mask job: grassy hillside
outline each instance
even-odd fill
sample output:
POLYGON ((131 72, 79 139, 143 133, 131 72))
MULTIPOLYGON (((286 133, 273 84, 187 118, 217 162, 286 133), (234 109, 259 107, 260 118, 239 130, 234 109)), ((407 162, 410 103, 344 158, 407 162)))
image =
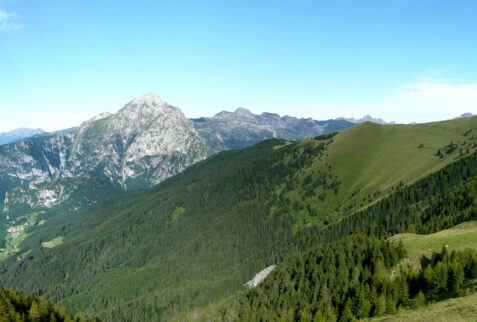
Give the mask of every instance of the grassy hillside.
POLYGON ((436 303, 430 304, 427 306, 415 310, 405 311, 389 316, 385 316, 372 319, 371 321, 402 322, 410 321, 423 322, 431 321, 438 322, 446 322, 450 321, 457 322, 477 321, 477 294, 471 295, 459 298, 451 299, 436 303))
MULTIPOLYGON (((302 221, 302 226, 310 222, 320 224, 331 222, 345 213, 356 211, 381 198, 388 193, 401 182, 405 184, 412 183, 434 172, 464 156, 476 151, 477 145, 477 117, 462 119, 414 125, 380 125, 368 122, 339 132, 333 139, 333 143, 328 147, 326 154, 307 170, 300 173, 298 180, 304 182, 308 176, 319 177, 323 173, 331 173, 333 178, 328 178, 328 182, 337 182, 336 189, 318 189, 315 197, 307 198, 306 204, 311 204, 315 217, 306 211, 301 215, 302 221), (322 193, 327 194, 321 199, 322 193)), ((307 192, 299 187, 285 195, 293 200, 298 200, 307 192)))
POLYGON ((380 126, 368 123, 341 132, 295 143, 278 140, 268 140, 246 149, 219 153, 150 189, 121 196, 101 206, 66 217, 52 219, 41 231, 26 238, 22 245, 31 246, 19 262, 11 258, 1 264, 0 281, 26 291, 51 296, 72 311, 96 312, 107 320, 122 320, 167 319, 179 313, 217 301, 243 288, 243 284, 265 267, 281 261, 298 249, 305 250, 324 241, 330 241, 358 232, 387 236, 395 232, 433 230, 450 225, 449 218, 458 222, 468 220, 476 196, 468 194, 471 205, 464 204, 447 213, 436 208, 440 204, 432 196, 448 194, 446 203, 458 203, 459 191, 450 191, 474 175, 477 161, 471 129, 477 132, 477 118, 420 125, 380 126), (51 248, 41 247, 42 243, 51 241, 60 236, 63 242, 51 248), (460 140, 464 150, 444 148, 451 142, 460 140), (462 162, 444 169, 439 174, 423 177, 440 169, 460 158, 462 162), (412 151, 417 150, 410 164, 402 151, 412 151), (406 186, 422 177, 431 179, 406 186), (442 150, 442 158, 436 155, 438 148, 442 150))
POLYGON ((415 125, 380 125, 368 122, 360 126, 342 131, 336 136, 334 144, 330 147, 324 160, 332 165, 343 181, 343 194, 360 188, 364 192, 373 192, 378 189, 383 191, 401 182, 413 182, 435 171, 444 165, 454 161, 459 154, 461 148, 463 155, 476 148, 477 140, 477 117, 415 125), (458 145, 454 152, 447 154, 444 147, 452 142, 458 145), (443 158, 435 157, 439 148, 442 152, 443 158))
POLYGON ((456 250, 457 251, 467 249, 465 248, 477 249, 477 220, 460 224, 450 229, 443 230, 433 234, 425 235, 406 233, 399 234, 388 239, 394 242, 402 242, 413 265, 420 266, 420 258, 424 255, 430 258, 431 251, 440 251, 443 247, 447 245, 448 251, 456 250))

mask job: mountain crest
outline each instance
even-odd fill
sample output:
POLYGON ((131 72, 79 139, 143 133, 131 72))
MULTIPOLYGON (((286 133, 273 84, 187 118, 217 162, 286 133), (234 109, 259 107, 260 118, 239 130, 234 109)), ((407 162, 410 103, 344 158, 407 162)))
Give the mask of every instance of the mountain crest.
POLYGON ((160 96, 154 93, 150 92, 143 94, 140 98, 134 99, 130 104, 142 105, 157 106, 162 106, 167 104, 168 103, 164 102, 160 96))
POLYGON ((253 115, 254 117, 254 114, 249 110, 245 108, 241 107, 237 108, 234 112, 234 114, 245 115, 253 115))

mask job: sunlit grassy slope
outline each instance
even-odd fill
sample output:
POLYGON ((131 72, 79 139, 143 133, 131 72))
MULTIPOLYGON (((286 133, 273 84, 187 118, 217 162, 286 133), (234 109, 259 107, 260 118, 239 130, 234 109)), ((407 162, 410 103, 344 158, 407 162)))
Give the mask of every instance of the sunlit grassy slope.
POLYGON ((326 212, 332 220, 335 212, 348 212, 357 210, 380 198, 392 188, 400 183, 409 184, 434 172, 462 156, 475 151, 477 142, 477 117, 414 125, 380 125, 368 122, 339 132, 333 139, 333 143, 329 145, 325 156, 312 167, 303 173, 303 177, 311 173, 331 167, 331 173, 337 177, 341 183, 337 193, 328 193, 325 200, 317 210, 322 213, 326 212), (441 149, 442 157, 435 155, 441 149), (449 148, 451 141, 453 146, 449 148))
POLYGON ((419 259, 424 255, 429 256, 434 251, 440 251, 446 244, 449 251, 456 250, 461 250, 468 248, 477 249, 477 221, 472 221, 458 225, 453 228, 445 230, 432 234, 424 235, 406 233, 395 235, 389 239, 393 241, 402 241, 406 249, 411 262, 415 265, 419 265, 419 259))
POLYGON ((416 321, 429 322, 427 321, 440 322, 445 322, 450 321, 454 322, 477 321, 477 294, 473 294, 465 297, 451 299, 436 303, 414 310, 406 311, 390 316, 386 316, 373 319, 370 321, 416 321))

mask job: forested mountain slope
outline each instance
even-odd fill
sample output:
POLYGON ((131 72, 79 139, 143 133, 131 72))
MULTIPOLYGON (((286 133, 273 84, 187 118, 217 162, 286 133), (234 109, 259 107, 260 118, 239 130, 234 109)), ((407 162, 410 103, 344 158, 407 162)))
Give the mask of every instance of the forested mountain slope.
MULTIPOLYGON (((234 320, 308 320, 345 321, 395 313, 400 310, 420 307, 433 302, 477 291, 477 260, 475 222, 465 222, 477 219, 477 154, 474 153, 409 186, 400 186, 390 196, 359 212, 349 215, 339 222, 320 229, 313 227, 302 230, 293 243, 297 247, 294 255, 283 258, 274 271, 257 287, 244 293, 239 293, 220 302, 184 315, 179 315, 175 319, 200 321, 217 320, 223 321, 234 320), (385 238, 393 234, 406 231, 423 233, 438 232, 430 235, 398 234, 388 241, 403 250, 397 249, 396 257, 388 256, 394 252, 391 245, 385 244, 385 238), (360 240, 359 233, 375 236, 381 239, 360 240), (375 248, 381 243, 385 250, 381 255, 375 248), (443 230, 460 223, 464 223, 451 229, 443 230), (394 242, 400 240, 404 242, 400 245, 394 242), (357 235, 351 239, 344 236, 357 235), (332 242, 343 237, 339 242, 332 242)), ((466 304, 461 307, 470 310, 470 301, 463 299, 466 304)), ((417 317, 426 319, 426 315, 412 314, 417 317)), ((444 306, 435 306, 437 310, 446 310, 444 306)), ((432 312, 426 312, 427 316, 432 316, 432 312)))
MULTIPOLYGON (((125 195, 104 207, 95 207, 93 211, 83 213, 73 222, 52 222, 49 228, 65 232, 62 244, 51 249, 34 247, 19 263, 10 258, 2 264, 1 283, 17 287, 22 290, 51 296, 69 309, 96 313, 107 320, 128 319, 168 319, 179 313, 208 304, 243 288, 243 284, 265 267, 281 262, 297 251, 304 251, 319 244, 359 232, 381 237, 404 231, 430 232, 469 219, 476 201, 470 190, 477 168, 473 131, 477 131, 477 118, 422 125, 384 126, 365 123, 350 129, 297 143, 280 140, 268 140, 246 149, 219 153, 150 189, 125 195), (403 151, 416 150, 412 163, 406 163, 403 151), (460 203, 460 189, 467 189, 468 203, 460 203), (441 199, 454 207, 442 208, 441 199), (354 167, 356 174, 349 173, 348 167, 354 167), (364 154, 357 145, 369 150, 364 154)), ((24 241, 31 245, 33 235, 24 241)))
POLYGON ((97 183, 100 193, 82 204, 106 200, 113 187, 106 182, 128 191, 147 188, 164 180, 191 165, 218 151, 248 146, 267 138, 277 137, 301 139, 321 134, 330 126, 338 129, 354 125, 345 121, 319 121, 289 117, 282 118, 275 114, 255 115, 251 112, 241 113, 242 108, 233 113, 223 112, 212 118, 207 118, 202 122, 188 120, 179 108, 167 104, 156 94, 148 93, 130 102, 115 114, 101 114, 83 123, 77 128, 37 136, 12 144, 0 145, 0 203, 0 209, 4 210, 0 217, 0 260, 19 251, 18 245, 25 237, 28 229, 30 235, 36 228, 36 223, 49 224, 45 218, 69 209, 79 209, 79 199, 83 189, 86 195, 94 191, 90 185, 72 184, 87 181, 97 183), (73 189, 77 191, 75 197, 67 200, 73 189), (22 217, 25 221, 17 223, 14 217, 22 217), (220 126, 215 128, 216 120, 220 126))
POLYGON ((177 317, 177 320, 216 321, 354 321, 424 306, 429 302, 462 295, 475 289, 477 274, 477 251, 447 252, 445 246, 441 251, 433 252, 431 257, 424 261, 423 270, 415 271, 412 267, 396 266, 406 253, 400 245, 369 237, 356 235, 333 242, 323 244, 309 251, 298 253, 279 264, 273 272, 259 285, 251 289, 245 294, 226 299, 217 305, 177 317))
MULTIPOLYGON (((0 260, 16 255, 20 250, 20 244, 25 252, 30 249, 21 243, 29 236, 40 230, 44 230, 53 218, 71 215, 72 216, 96 204, 104 202, 122 193, 120 189, 107 180, 98 178, 71 177, 73 178, 62 178, 49 181, 33 182, 19 186, 8 192, 4 201, 0 206, 0 260)), ((62 234, 60 234, 39 242, 47 245, 48 241, 56 238, 56 244, 62 240, 62 234)), ((13 257, 20 261, 22 257, 13 257)))

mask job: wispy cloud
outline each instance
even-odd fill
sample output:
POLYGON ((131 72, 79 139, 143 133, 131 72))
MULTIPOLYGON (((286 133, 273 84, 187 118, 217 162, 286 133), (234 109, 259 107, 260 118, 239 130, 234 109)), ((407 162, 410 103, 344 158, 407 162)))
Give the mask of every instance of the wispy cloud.
POLYGON ((17 30, 22 29, 23 25, 10 21, 17 18, 20 16, 16 13, 10 12, 8 12, 2 9, 0 9, 0 30, 17 30))
POLYGON ((395 90, 391 96, 371 103, 370 108, 376 113, 386 115, 398 121, 429 121, 456 117, 463 113, 468 112, 476 113, 477 109, 477 82, 465 82, 442 79, 423 78, 416 81, 410 82, 395 90))

